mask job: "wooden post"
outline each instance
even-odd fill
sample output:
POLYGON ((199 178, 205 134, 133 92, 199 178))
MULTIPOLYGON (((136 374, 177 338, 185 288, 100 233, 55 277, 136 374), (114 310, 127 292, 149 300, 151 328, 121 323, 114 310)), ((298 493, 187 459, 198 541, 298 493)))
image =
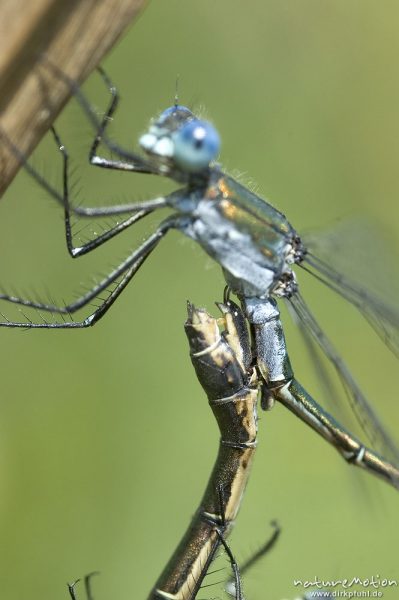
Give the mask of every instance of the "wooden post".
MULTIPOLYGON (((70 90, 50 69, 46 69, 44 57, 69 77, 79 82, 84 80, 123 33, 144 4, 146 0, 69 0, 64 2, 59 0, 2 0, 0 8, 0 129, 24 155, 30 154, 70 97, 70 90)), ((0 138, 0 197, 20 167, 20 163, 0 138)))

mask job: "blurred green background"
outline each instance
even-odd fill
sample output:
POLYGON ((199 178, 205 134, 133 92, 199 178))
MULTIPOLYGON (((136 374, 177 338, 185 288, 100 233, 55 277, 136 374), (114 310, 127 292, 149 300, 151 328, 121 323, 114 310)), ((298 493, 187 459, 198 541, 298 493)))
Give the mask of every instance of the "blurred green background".
MULTIPOLYGON (((66 599, 65 583, 92 570, 102 571, 95 583, 95 600, 146 598, 198 504, 216 453, 219 434, 190 364, 183 327, 186 299, 212 310, 213 302, 221 299, 224 283, 220 270, 194 245, 173 232, 160 246, 105 319, 92 330, 48 332, 1 331, 0 506, 0 589, 6 600, 66 599)), ((153 115, 173 102, 176 76, 180 76, 180 101, 198 109, 217 125, 223 142, 221 161, 230 172, 236 171, 287 215, 298 231, 330 226, 342 217, 364 215, 385 227, 394 245, 398 233, 399 77, 398 2, 324 0, 242 2, 231 0, 191 2, 154 0, 104 63, 123 96, 112 134, 125 145, 133 145, 153 115)), ((240 562, 270 534, 269 521, 277 517, 284 531, 278 546, 245 580, 246 597, 256 600, 296 597, 293 579, 372 577, 399 578, 397 547, 399 524, 397 492, 380 481, 345 465, 337 453, 279 405, 272 412, 260 415, 258 455, 231 544, 240 562)), ((67 301, 96 275, 112 267, 156 225, 157 215, 90 256, 72 262, 65 249, 61 210, 22 172, 0 203, 1 286, 29 295, 49 290, 59 300, 67 301)), ((399 439, 398 364, 358 314, 318 284, 302 277, 304 294, 393 434, 399 439)), ((78 107, 71 103, 57 124, 74 161, 75 200, 90 204, 140 199, 173 189, 171 183, 151 177, 103 171, 86 166, 91 131, 78 107)), ((297 333, 284 312, 289 349, 297 378, 323 403, 322 391, 297 333)), ((33 158, 33 164, 58 186, 60 162, 51 140, 45 140, 33 158)), ((95 74, 84 89, 101 113, 109 98, 95 74)), ((202 592, 201 597, 223 596, 219 586, 202 592)), ((19 314, 3 303, 0 309, 10 318, 19 314)), ((384 598, 398 598, 398 590, 386 590, 384 598)))

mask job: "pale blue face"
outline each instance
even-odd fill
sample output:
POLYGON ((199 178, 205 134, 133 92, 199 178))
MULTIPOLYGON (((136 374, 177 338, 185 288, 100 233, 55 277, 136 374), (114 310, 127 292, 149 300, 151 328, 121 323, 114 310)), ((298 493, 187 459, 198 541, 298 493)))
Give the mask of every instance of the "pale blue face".
POLYGON ((150 127, 149 131, 140 138, 140 144, 144 151, 153 157, 168 161, 180 170, 187 173, 200 173, 208 168, 218 155, 220 150, 220 139, 217 131, 209 122, 197 119, 187 107, 176 105, 164 110, 154 124, 150 127))

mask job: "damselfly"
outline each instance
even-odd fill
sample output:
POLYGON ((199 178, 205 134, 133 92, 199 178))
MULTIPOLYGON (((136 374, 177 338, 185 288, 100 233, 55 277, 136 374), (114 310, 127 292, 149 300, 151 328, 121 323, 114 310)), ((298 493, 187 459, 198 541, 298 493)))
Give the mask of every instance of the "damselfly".
POLYGON ((67 247, 72 257, 81 256, 97 248, 155 210, 170 208, 175 212, 161 222, 157 230, 100 282, 77 300, 63 307, 4 294, 0 298, 9 302, 61 315, 70 315, 88 304, 111 285, 116 286, 97 309, 82 321, 67 319, 62 322, 2 321, 0 326, 49 329, 82 328, 94 325, 109 309, 168 231, 176 229, 197 242, 222 268, 230 291, 238 296, 251 329, 256 355, 256 364, 262 380, 262 406, 267 409, 276 400, 282 402, 337 448, 346 460, 380 476, 393 485, 398 486, 399 472, 397 468, 361 444, 315 403, 294 378, 276 301, 284 299, 333 364, 352 400, 352 405, 359 422, 372 441, 394 462, 399 463, 399 452, 344 363, 312 315, 300 294, 293 267, 297 266, 306 270, 345 298, 360 310, 393 352, 399 354, 399 316, 396 310, 348 279, 306 248, 299 235, 283 214, 225 173, 215 161, 219 155, 220 141, 218 133, 210 123, 199 119, 187 108, 176 103, 162 113, 139 140, 144 156, 122 149, 108 138, 106 129, 118 105, 118 94, 106 74, 100 71, 111 93, 111 101, 101 123, 75 83, 49 64, 73 91, 96 130, 96 135, 89 154, 91 164, 104 168, 166 176, 182 185, 179 189, 168 195, 141 202, 105 207, 71 207, 69 195, 68 154, 57 133, 52 131, 63 158, 63 193, 59 193, 24 161, 27 170, 64 208, 67 247), (71 228, 71 212, 84 217, 97 217, 131 213, 129 217, 82 246, 74 246, 71 228), (96 154, 101 141, 120 159, 107 159, 96 154))
MULTIPOLYGON (((204 578, 210 575, 209 568, 215 559, 220 548, 224 549, 230 561, 233 576, 226 586, 231 596, 237 600, 244 600, 239 568, 226 540, 233 527, 245 489, 252 464, 257 442, 257 412, 258 390, 256 369, 251 366, 250 341, 243 314, 237 305, 230 303, 218 305, 223 315, 218 321, 204 310, 188 304, 188 317, 185 327, 190 349, 190 355, 199 381, 207 396, 221 434, 218 455, 203 497, 193 517, 185 534, 150 594, 149 600, 175 599, 184 600, 194 600, 205 587, 215 589, 215 583, 204 583, 204 578)), ((278 535, 277 527, 272 538, 244 567, 245 571, 271 548, 278 535)), ((89 574, 84 579, 87 600, 92 600, 90 580, 93 574, 89 574)), ((75 589, 77 581, 68 586, 71 599, 77 600, 75 589)))
MULTIPOLYGON (((188 317, 185 328, 189 343, 191 358, 199 381, 207 396, 221 434, 218 455, 203 497, 185 534, 149 596, 149 600, 176 598, 183 600, 195 600, 200 589, 219 548, 224 547, 227 553, 232 556, 225 537, 230 533, 240 506, 252 464, 257 441, 257 404, 258 396, 257 375, 254 368, 250 369, 250 356, 249 340, 242 312, 232 303, 219 305, 223 315, 223 333, 219 331, 218 322, 205 311, 188 304, 188 317)), ((233 568, 235 576, 235 596, 237 600, 242 599, 239 571, 236 563, 233 568)))
MULTIPOLYGON (((228 550, 225 540, 234 523, 247 482, 256 447, 258 386, 256 370, 251 367, 251 353, 243 313, 232 303, 218 305, 223 313, 225 328, 222 336, 219 330, 217 321, 204 310, 200 310, 189 304, 187 321, 185 327, 190 347, 191 358, 199 380, 208 397, 209 402, 218 424, 221 435, 218 455, 204 495, 186 533, 151 593, 149 600, 172 598, 191 600, 195 598, 209 567, 218 549, 222 545, 228 550)), ((242 598, 237 570, 236 598, 242 598)))
MULTIPOLYGON (((188 303, 188 317, 185 327, 190 349, 190 356, 199 381, 207 396, 221 433, 218 455, 204 494, 187 530, 150 594, 147 600, 194 600, 201 597, 207 587, 213 591, 223 583, 223 579, 215 583, 209 581, 209 576, 216 575, 221 579, 221 569, 210 571, 220 549, 225 551, 231 568, 231 576, 224 583, 225 594, 236 600, 245 600, 243 589, 243 578, 275 545, 280 534, 280 527, 272 521, 273 532, 270 538, 240 566, 226 540, 234 525, 251 469, 257 442, 257 421, 258 375, 252 363, 250 340, 243 313, 235 303, 230 302, 217 304, 223 316, 218 319, 188 303)), ((84 577, 84 584, 87 600, 92 600, 91 579, 95 572, 84 577)), ((78 580, 67 586, 72 600, 78 600, 75 588, 78 580)))

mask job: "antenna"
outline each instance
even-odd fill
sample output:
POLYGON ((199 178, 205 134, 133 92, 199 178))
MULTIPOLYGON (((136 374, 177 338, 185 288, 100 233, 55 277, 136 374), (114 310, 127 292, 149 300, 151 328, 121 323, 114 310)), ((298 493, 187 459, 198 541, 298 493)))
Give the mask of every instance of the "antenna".
POLYGON ((178 106, 178 102, 179 82, 180 76, 181 75, 177 74, 175 84, 175 89, 174 106, 176 107, 178 106))

